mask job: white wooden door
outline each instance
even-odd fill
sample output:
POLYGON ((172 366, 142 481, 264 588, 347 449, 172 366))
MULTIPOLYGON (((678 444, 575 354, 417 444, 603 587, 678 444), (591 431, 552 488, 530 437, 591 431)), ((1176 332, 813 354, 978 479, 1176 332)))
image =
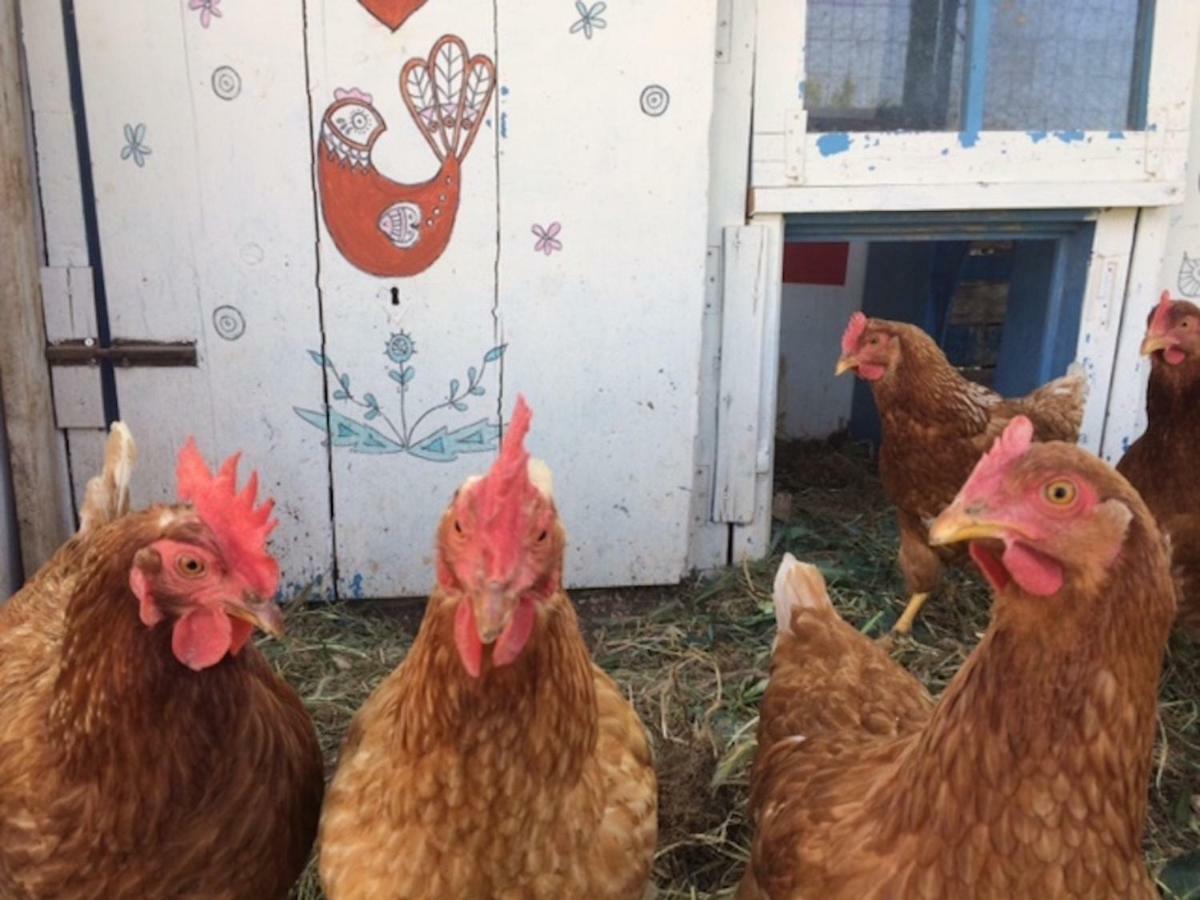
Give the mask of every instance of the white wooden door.
MULTIPOLYGON (((113 339, 196 342, 198 366, 118 371, 117 404, 145 449, 138 501, 170 498, 174 454, 190 433, 212 457, 243 448, 281 504, 277 539, 289 592, 315 582, 318 594, 359 597, 423 595, 433 582, 433 529, 457 484, 490 464, 505 416, 521 391, 536 411, 531 447, 556 470, 558 503, 572 537, 567 580, 574 585, 671 583, 685 573, 704 297, 709 126, 716 11, 679 0, 630 2, 387 0, 136 0, 122 5, 78 4, 75 20, 89 162, 72 180, 73 112, 61 17, 40 0, 25 0, 38 127, 40 175, 48 224, 95 196, 95 246, 48 273, 70 313, 95 269, 113 339)), ((71 434, 79 472, 92 468, 103 422, 96 379, 74 371, 88 411, 71 434)), ((97 325, 64 315, 58 338, 84 338, 97 325)), ((76 247, 81 228, 47 243, 76 247)))

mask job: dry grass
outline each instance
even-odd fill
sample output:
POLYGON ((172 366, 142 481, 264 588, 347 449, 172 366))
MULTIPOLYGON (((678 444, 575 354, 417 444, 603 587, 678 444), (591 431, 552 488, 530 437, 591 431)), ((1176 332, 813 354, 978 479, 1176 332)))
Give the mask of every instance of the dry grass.
MULTIPOLYGON (((749 835, 744 817, 747 767, 753 756, 757 706, 763 690, 774 621, 769 592, 778 555, 786 550, 822 566, 842 616, 872 636, 885 634, 900 611, 902 586, 894 566, 896 530, 874 474, 874 464, 860 448, 844 444, 781 446, 777 479, 778 492, 790 497, 791 511, 777 528, 773 558, 675 588, 579 592, 574 597, 596 660, 626 688, 653 737, 660 780, 660 841, 655 874, 662 900, 729 898, 746 860, 749 835)), ((350 717, 376 683, 402 659, 418 623, 419 610, 399 616, 342 604, 298 609, 290 618, 290 639, 266 646, 283 673, 301 692, 314 717, 331 764, 350 717)), ((1165 676, 1146 851, 1153 871, 1200 845, 1200 651, 1180 640, 1173 644, 1165 676)), ((942 592, 929 603, 911 639, 895 641, 892 655, 937 692, 953 677, 987 625, 987 590, 966 575, 952 575, 942 592)), ((311 870, 297 892, 305 900, 323 896, 311 870)))

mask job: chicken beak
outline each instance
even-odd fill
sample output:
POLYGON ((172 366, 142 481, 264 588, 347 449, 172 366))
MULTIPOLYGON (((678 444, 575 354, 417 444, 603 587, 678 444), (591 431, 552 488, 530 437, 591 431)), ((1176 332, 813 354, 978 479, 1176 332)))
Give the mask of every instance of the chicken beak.
POLYGON ((509 595, 502 584, 491 582, 476 594, 475 607, 475 618, 478 637, 483 644, 493 644, 508 626, 516 605, 516 598, 509 595))
POLYGON ((1140 354, 1143 356, 1150 356, 1155 352, 1168 349, 1176 345, 1177 342, 1169 335, 1148 335, 1143 341, 1140 348, 1140 354))
POLYGON ((281 609, 273 599, 263 599, 253 595, 246 595, 239 601, 230 601, 225 604, 226 613, 231 616, 248 622, 270 636, 277 639, 282 637, 285 631, 284 621, 281 609))
POLYGON ((973 540, 988 539, 1004 540, 1012 531, 1011 527, 1003 523, 982 519, 968 508, 964 508, 955 503, 942 512, 934 521, 929 530, 929 543, 934 546, 939 546, 973 540))
POLYGON ((835 377, 840 376, 846 372, 858 368, 860 364, 858 359, 852 355, 846 355, 841 357, 837 363, 835 370, 835 377))

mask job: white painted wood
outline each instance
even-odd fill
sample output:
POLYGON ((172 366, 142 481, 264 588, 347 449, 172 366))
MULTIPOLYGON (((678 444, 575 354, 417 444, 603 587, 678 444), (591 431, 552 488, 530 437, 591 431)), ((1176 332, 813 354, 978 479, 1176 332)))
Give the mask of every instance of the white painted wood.
MULTIPOLYGON (((1181 237, 1183 229, 1172 229, 1172 220, 1178 219, 1181 209, 1156 208, 1143 210, 1138 216, 1133 254, 1128 276, 1113 369, 1113 376, 1108 395, 1100 454, 1106 461, 1115 464, 1145 427, 1145 387, 1149 366, 1139 351, 1149 312, 1157 302, 1162 289, 1171 282, 1164 278, 1164 260, 1170 238, 1181 237)), ((1183 210, 1190 208, 1193 218, 1200 205, 1190 198, 1183 210)), ((1193 226, 1193 240, 1200 229, 1193 226)))
POLYGON ((75 339, 95 338, 97 333, 95 298, 93 275, 91 267, 44 267, 41 271, 42 298, 47 340, 53 342, 75 339))
POLYGON ((781 437, 797 439, 820 439, 844 429, 850 419, 854 382, 852 378, 832 378, 840 350, 840 338, 850 316, 862 306, 869 242, 852 240, 849 247, 845 284, 841 285, 782 284, 780 319, 780 379, 778 403, 779 433, 781 437))
MULTIPOLYGON (((507 411, 518 391, 526 393, 535 412, 531 447, 555 469, 559 507, 570 536, 566 572, 571 584, 651 584, 677 581, 686 570, 697 422, 708 235, 709 136, 713 102, 717 4, 666 0, 608 4, 607 27, 588 38, 570 31, 560 0, 530 0, 519 5, 501 4, 498 27, 500 80, 509 91, 499 99, 509 135, 500 142, 500 323, 510 346, 504 369, 504 403, 507 411), (532 226, 561 221, 561 252, 537 254, 532 226), (670 96, 665 108, 649 100, 670 96)), ((732 46, 741 47, 741 1, 736 0, 732 46)))
POLYGON ((88 266, 89 261, 82 209, 79 163, 76 146, 76 133, 70 91, 61 3, 42 0, 19 0, 24 54, 29 73, 30 98, 35 125, 37 176, 41 200, 41 214, 45 237, 42 261, 53 267, 88 266))
POLYGON ((711 154, 708 181, 708 209, 706 287, 702 332, 696 460, 691 509, 691 537, 688 564, 693 569, 710 569, 728 563, 729 524, 713 520, 713 498, 718 432, 717 419, 723 297, 722 241, 724 228, 746 223, 746 175, 751 133, 757 0, 729 0, 729 26, 723 29, 720 25, 726 14, 726 3, 719 7, 717 62, 714 77, 713 112, 708 141, 711 154), (727 53, 721 36, 728 35, 727 53))
POLYGON ((731 542, 733 562, 761 558, 769 551, 773 487, 775 427, 777 406, 780 329, 780 308, 782 277, 782 253, 784 234, 783 216, 755 216, 752 223, 764 231, 765 260, 763 282, 763 327, 762 358, 765 362, 761 367, 759 390, 758 452, 754 490, 754 513, 750 524, 733 526, 731 542))
POLYGON ((105 428, 105 419, 98 367, 90 366, 58 366, 50 368, 54 395, 55 420, 58 428, 105 428))
POLYGON ((177 369, 117 369, 120 415, 129 424, 142 450, 133 496, 137 504, 174 498, 175 455, 192 433, 212 462, 240 448, 276 499, 280 524, 271 541, 283 564, 285 595, 330 572, 332 564, 327 452, 318 444, 296 440, 293 402, 322 393, 321 370, 304 364, 302 348, 319 343, 302 4, 225 4, 205 29, 199 12, 182 3, 139 3, 121 5, 77 4, 76 13, 108 305, 114 338, 197 341, 200 367, 177 369), (240 90, 230 100, 214 92, 214 74, 221 65, 236 69, 240 90), (230 305, 238 315, 222 315, 230 305))
POLYGON ((766 342, 765 328, 768 286, 769 231, 757 225, 726 227, 724 237, 724 303, 722 329, 722 363, 719 382, 718 438, 713 510, 714 520, 745 525, 753 521, 755 484, 759 467, 760 431, 760 397, 765 369, 773 372, 775 358, 759 351, 766 342))
POLYGON ((942 185, 933 188, 920 185, 888 185, 769 188, 751 190, 750 207, 753 214, 827 212, 1000 209, 1093 208, 1107 206, 1143 207, 1176 204, 1183 198, 1184 190, 1180 184, 1131 182, 1105 184, 1055 182, 1051 185, 1032 183, 998 185, 986 183, 942 185))
POLYGON ((1106 210, 1097 218, 1083 301, 1076 357, 1088 376, 1089 392, 1079 443, 1093 452, 1101 452, 1105 414, 1114 367, 1129 267, 1132 255, 1137 212, 1133 209, 1106 210))

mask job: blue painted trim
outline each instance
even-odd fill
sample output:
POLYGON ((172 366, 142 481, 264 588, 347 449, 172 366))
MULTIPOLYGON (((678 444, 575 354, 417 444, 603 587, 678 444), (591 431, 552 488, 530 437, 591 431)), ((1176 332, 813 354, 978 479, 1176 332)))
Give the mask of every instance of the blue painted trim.
POLYGON ((1054 259, 1038 356, 1038 383, 1045 383, 1053 378, 1054 353, 1057 342, 1058 330, 1062 316, 1065 288, 1065 273, 1070 246, 1069 238, 1060 238, 1056 243, 1054 259))
POLYGON ((1130 130, 1140 131, 1146 129, 1150 74, 1153 46, 1153 37, 1156 9, 1156 0, 1141 0, 1138 5, 1138 13, 1135 34, 1134 59, 1130 92, 1129 119, 1127 126, 1130 130))
MULTIPOLYGON (((993 14, 993 0, 968 0, 962 115, 962 131, 970 136, 983 130, 985 97, 987 82, 989 43, 993 14)), ((973 141, 969 144, 963 141, 963 147, 972 145, 973 141)))

